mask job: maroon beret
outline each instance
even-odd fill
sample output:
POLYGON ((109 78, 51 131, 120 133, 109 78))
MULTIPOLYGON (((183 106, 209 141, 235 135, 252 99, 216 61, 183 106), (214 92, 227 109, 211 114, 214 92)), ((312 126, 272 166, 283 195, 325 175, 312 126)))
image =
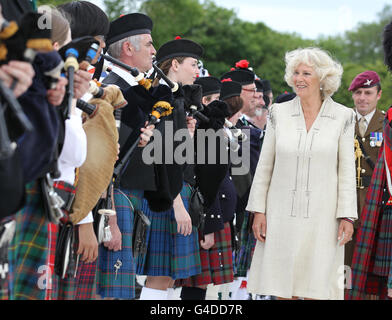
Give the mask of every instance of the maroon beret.
POLYGON ((369 88, 373 87, 379 83, 380 82, 380 78, 379 76, 376 72, 372 71, 366 71, 356 76, 352 82, 348 90, 353 92, 354 91, 359 88, 369 88))

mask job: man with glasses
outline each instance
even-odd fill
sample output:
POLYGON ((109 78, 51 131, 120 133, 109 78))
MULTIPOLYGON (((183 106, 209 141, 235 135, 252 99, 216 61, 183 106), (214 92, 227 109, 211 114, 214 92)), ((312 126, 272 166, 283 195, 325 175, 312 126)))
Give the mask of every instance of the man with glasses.
POLYGON ((224 74, 221 78, 221 80, 226 79, 230 79, 234 81, 239 82, 242 86, 241 97, 243 101, 243 107, 241 111, 243 115, 239 122, 237 126, 246 126, 250 125, 249 121, 251 117, 255 115, 255 113, 257 102, 257 98, 258 94, 255 82, 255 76, 254 72, 248 69, 237 69, 224 74))

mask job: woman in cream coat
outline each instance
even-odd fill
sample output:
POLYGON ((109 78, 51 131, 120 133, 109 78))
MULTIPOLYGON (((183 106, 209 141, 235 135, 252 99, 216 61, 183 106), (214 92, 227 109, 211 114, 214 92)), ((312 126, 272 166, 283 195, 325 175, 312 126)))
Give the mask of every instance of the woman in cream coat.
POLYGON ((353 229, 353 222, 357 217, 354 145, 354 111, 335 102, 330 98, 339 88, 343 71, 341 65, 333 60, 327 53, 317 48, 297 49, 286 54, 286 71, 285 80, 295 91, 297 96, 293 101, 272 105, 263 147, 249 198, 247 210, 254 213, 253 231, 257 241, 249 275, 248 288, 249 292, 264 295, 271 295, 287 299, 298 297, 313 299, 343 299, 344 281, 344 244, 351 240, 353 229))

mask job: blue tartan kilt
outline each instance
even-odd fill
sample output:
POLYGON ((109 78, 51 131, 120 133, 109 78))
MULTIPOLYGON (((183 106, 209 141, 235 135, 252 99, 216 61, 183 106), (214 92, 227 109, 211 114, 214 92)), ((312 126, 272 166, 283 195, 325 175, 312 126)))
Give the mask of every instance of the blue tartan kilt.
MULTIPOLYGON (((192 235, 186 236, 177 233, 177 224, 175 218, 173 209, 163 212, 154 212, 150 210, 147 202, 144 198, 141 210, 147 215, 151 222, 151 226, 147 236, 148 245, 147 246, 147 253, 137 261, 137 274, 151 276, 167 276, 173 279, 184 279, 201 273, 201 266, 199 248, 199 240, 197 228, 193 227, 192 235)), ((188 211, 191 188, 188 184, 184 183, 180 193, 185 207, 188 211)))
POLYGON ((114 198, 117 217, 117 223, 122 234, 122 250, 116 252, 109 250, 102 244, 99 248, 99 258, 97 274, 97 293, 102 297, 107 297, 123 299, 135 299, 135 280, 136 276, 135 269, 135 262, 132 251, 132 235, 134 223, 134 210, 142 203, 143 191, 137 190, 123 190, 114 189, 114 198), (119 260, 122 264, 116 274, 114 266, 119 260))

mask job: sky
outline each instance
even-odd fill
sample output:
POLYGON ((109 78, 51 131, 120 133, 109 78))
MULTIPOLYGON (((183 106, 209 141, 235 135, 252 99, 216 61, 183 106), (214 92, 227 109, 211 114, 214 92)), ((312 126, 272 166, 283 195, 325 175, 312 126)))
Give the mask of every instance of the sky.
MULTIPOLYGON (((262 22, 272 29, 281 32, 297 33, 303 37, 309 39, 315 39, 321 35, 327 36, 341 34, 345 31, 354 29, 359 22, 370 22, 377 21, 377 14, 381 11, 387 3, 391 4, 390 0, 310 0, 272 0, 268 1, 264 0, 213 0, 218 6, 230 9, 234 9, 240 19, 252 22, 262 22)), ((89 0, 102 7, 102 0, 89 0)))
POLYGON ((219 6, 234 9, 240 19, 252 22, 262 22, 272 29, 281 32, 295 32, 308 39, 315 39, 321 35, 327 36, 340 34, 345 31, 354 29, 359 22, 370 22, 377 21, 377 14, 382 11, 385 5, 392 2, 384 0, 373 0, 369 1, 359 0, 299 0, 295 1, 291 0, 273 0, 269 1, 261 0, 213 0, 219 6))

